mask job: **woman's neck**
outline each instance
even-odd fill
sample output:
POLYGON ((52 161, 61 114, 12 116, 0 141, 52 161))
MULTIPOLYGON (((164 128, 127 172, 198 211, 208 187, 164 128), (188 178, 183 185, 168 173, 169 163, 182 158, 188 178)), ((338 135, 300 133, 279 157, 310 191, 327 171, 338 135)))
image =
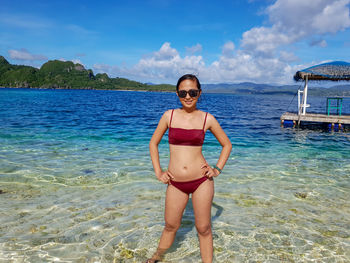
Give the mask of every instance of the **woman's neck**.
POLYGON ((197 112, 197 108, 196 107, 192 108, 186 108, 182 107, 181 109, 185 112, 190 114, 191 113, 195 112, 196 110, 197 112))

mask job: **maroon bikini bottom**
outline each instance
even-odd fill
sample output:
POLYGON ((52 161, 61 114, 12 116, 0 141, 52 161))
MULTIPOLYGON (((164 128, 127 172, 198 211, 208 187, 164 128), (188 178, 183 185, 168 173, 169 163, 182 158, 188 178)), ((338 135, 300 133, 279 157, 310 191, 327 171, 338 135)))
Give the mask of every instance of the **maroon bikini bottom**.
POLYGON ((170 184, 172 185, 181 191, 187 194, 190 194, 194 192, 202 183, 208 179, 205 175, 204 177, 190 181, 179 182, 171 180, 170 179, 170 184))

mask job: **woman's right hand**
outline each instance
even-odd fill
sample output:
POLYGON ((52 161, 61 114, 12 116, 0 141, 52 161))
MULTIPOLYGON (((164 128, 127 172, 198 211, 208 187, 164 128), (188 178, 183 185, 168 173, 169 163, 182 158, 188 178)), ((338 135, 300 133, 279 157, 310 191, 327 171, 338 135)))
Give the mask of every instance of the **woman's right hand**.
POLYGON ((167 170, 166 171, 162 171, 160 174, 156 174, 157 179, 163 183, 165 184, 169 184, 170 180, 174 180, 174 176, 167 170))

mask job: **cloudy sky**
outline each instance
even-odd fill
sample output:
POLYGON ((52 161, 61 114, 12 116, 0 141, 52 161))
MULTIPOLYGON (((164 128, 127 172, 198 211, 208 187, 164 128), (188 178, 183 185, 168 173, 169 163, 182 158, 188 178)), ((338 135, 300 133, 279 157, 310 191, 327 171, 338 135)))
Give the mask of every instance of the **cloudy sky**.
POLYGON ((39 67, 48 60, 69 60, 82 64, 96 73, 105 72, 111 77, 124 77, 142 82, 165 83, 173 83, 184 73, 197 74, 203 83, 234 83, 248 81, 259 83, 290 84, 295 71, 312 65, 334 60, 350 61, 350 0, 256 0, 236 1, 232 0, 202 1, 163 0, 69 1, 33 1, 1 0, 0 17, 0 55, 4 56, 10 63, 29 65, 39 67))

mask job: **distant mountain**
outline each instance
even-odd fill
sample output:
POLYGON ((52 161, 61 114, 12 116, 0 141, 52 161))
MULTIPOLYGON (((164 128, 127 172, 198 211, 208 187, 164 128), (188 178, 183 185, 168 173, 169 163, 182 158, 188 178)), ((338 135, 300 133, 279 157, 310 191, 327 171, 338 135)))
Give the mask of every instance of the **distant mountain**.
MULTIPOLYGON (((278 92, 281 90, 277 90, 277 87, 272 85, 266 84, 259 84, 248 82, 244 82, 242 83, 230 84, 226 83, 216 84, 204 84, 202 85, 203 89, 205 92, 226 93, 247 94, 256 94, 265 93, 269 91, 278 92)), ((283 88, 285 93, 285 88, 283 88)))
MULTIPOLYGON (((268 94, 272 95, 277 94, 288 94, 292 95, 296 94, 299 88, 302 89, 304 88, 302 83, 297 84, 293 85, 279 85, 259 84, 248 82, 242 82, 244 83, 230 84, 225 83, 217 84, 203 84, 202 87, 204 92, 209 93, 222 93, 245 94, 268 94)), ((337 85, 330 88, 317 87, 313 87, 310 84, 308 91, 310 95, 335 96, 350 96, 350 84, 346 85, 337 85)))
POLYGON ((110 78, 106 73, 94 75, 93 71, 90 69, 85 69, 83 65, 74 63, 70 61, 63 61, 55 60, 49 61, 43 64, 40 69, 29 66, 17 65, 12 65, 2 56, 0 56, 0 86, 5 87, 43 88, 66 89, 100 89, 123 90, 135 90, 158 91, 167 91, 174 90, 174 86, 166 84, 154 85, 150 85, 126 79, 127 78, 110 78))

